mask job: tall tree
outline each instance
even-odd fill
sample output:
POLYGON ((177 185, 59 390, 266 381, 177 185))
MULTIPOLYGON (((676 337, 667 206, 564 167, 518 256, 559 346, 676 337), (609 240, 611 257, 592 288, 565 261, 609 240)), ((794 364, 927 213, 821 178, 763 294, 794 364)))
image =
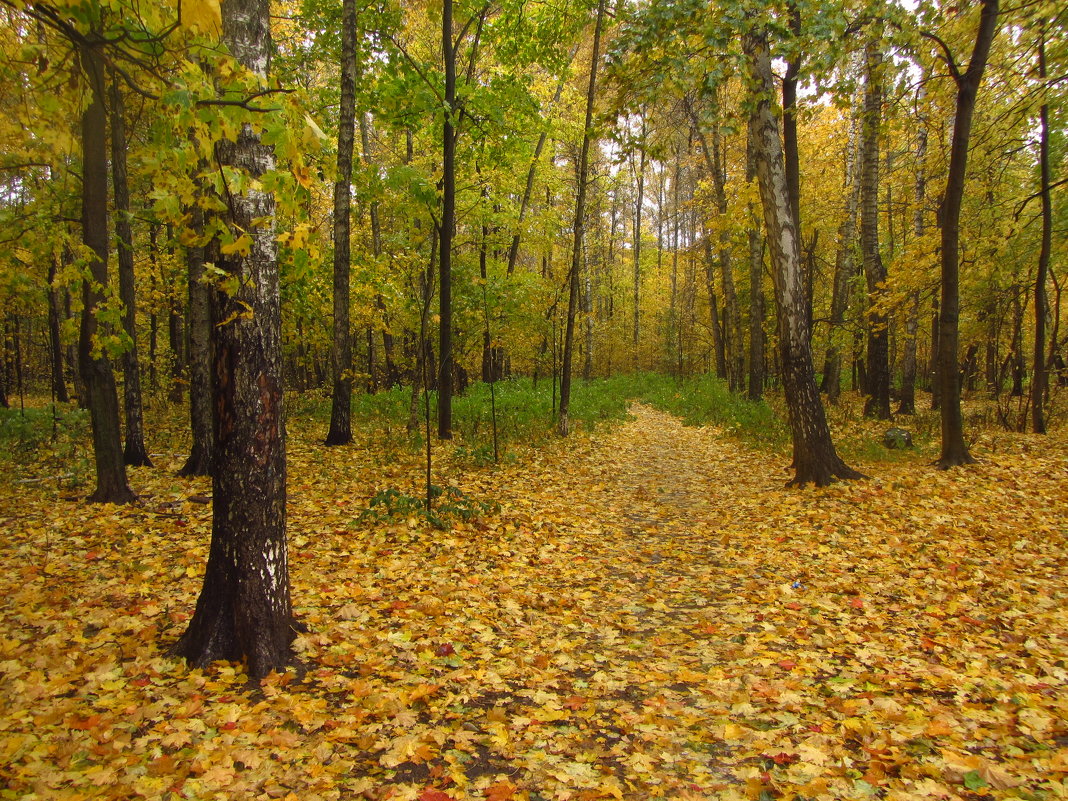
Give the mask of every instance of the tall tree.
POLYGON ((846 465, 836 453, 817 388, 812 361, 806 295, 800 260, 799 242, 787 182, 778 121, 771 104, 774 87, 767 31, 750 19, 751 26, 742 37, 752 95, 750 125, 756 171, 772 263, 778 314, 779 343, 783 384, 793 441, 795 475, 789 484, 800 485, 810 482, 823 486, 838 478, 847 479, 858 478, 862 475, 846 465))
POLYGON ((603 21, 605 13, 605 0, 599 0, 595 25, 585 112, 583 135, 576 172, 577 186, 573 232, 572 258, 568 279, 568 303, 561 377, 558 433, 562 436, 569 435, 569 417, 575 320, 580 289, 580 273, 582 262, 589 154, 590 145, 593 134, 593 118, 603 21))
POLYGON ((763 327, 765 308, 765 298, 763 290, 763 241, 755 222, 749 228, 747 234, 750 271, 749 275, 750 297, 749 324, 748 388, 747 396, 750 401, 758 401, 763 397, 765 348, 763 327))
MULTIPOLYGON (((902 384, 900 402, 897 413, 910 415, 915 413, 915 392, 917 373, 917 336, 919 325, 920 301, 920 291, 914 289, 909 293, 905 343, 902 371, 902 384)), ((921 115, 916 132, 913 231, 916 237, 922 237, 924 232, 924 206, 926 198, 926 157, 928 140, 927 121, 925 116, 921 115)), ((926 93, 922 87, 917 91, 917 105, 921 104, 926 93)))
MULTIPOLYGON (((205 279, 206 253, 218 251, 217 243, 213 241, 206 246, 203 241, 205 213, 197 197, 189 209, 189 225, 192 235, 185 249, 187 296, 187 318, 189 386, 189 407, 192 442, 190 454, 178 474, 182 476, 211 476, 214 448, 214 433, 212 419, 212 289, 205 279)), ((172 306, 170 320, 172 346, 179 345, 175 352, 176 372, 180 375, 181 318, 172 306)), ((180 385, 176 374, 176 385, 180 385)))
POLYGON ((92 30, 83 40, 79 49, 81 65, 90 87, 90 102, 82 114, 81 131, 83 162, 82 189, 82 239, 91 256, 89 267, 90 279, 83 281, 83 303, 78 352, 79 369, 85 386, 93 436, 97 485, 89 501, 107 503, 131 503, 137 498, 128 485, 121 444, 118 396, 111 363, 98 338, 99 325, 97 315, 106 298, 108 279, 107 263, 109 247, 107 216, 108 203, 106 91, 104 73, 104 37, 92 30))
POLYGON ((846 196, 843 216, 838 229, 827 346, 825 353, 821 390, 827 394, 828 399, 832 404, 837 402, 841 388, 841 368, 842 362, 840 338, 849 301, 850 281, 854 277, 855 265, 854 255, 859 199, 858 164, 860 157, 859 141, 860 115, 855 109, 850 121, 844 168, 844 188, 846 196))
POLYGON ((937 43, 957 88, 955 117, 952 135, 947 180, 939 210, 939 223, 941 230, 941 300, 939 314, 938 342, 941 425, 941 453, 936 465, 943 469, 974 462, 963 439, 963 420, 961 411, 959 361, 959 271, 960 219, 973 115, 978 91, 997 29, 999 0, 980 0, 980 19, 970 60, 966 69, 961 71, 948 45, 935 34, 928 32, 923 34, 937 43))
POLYGON ((112 76, 110 96, 111 140, 111 159, 120 297, 123 305, 122 326, 128 340, 127 347, 122 356, 124 381, 124 402, 126 421, 126 433, 124 459, 127 466, 152 466, 145 444, 139 356, 137 346, 136 319, 136 300, 131 215, 127 171, 127 140, 123 97, 116 77, 112 76))
MULTIPOLYGON (((1031 391, 1031 426, 1034 433, 1046 433, 1044 402, 1047 380, 1045 351, 1047 302, 1046 286, 1052 247, 1052 209, 1049 140, 1049 103, 1044 100, 1039 109, 1039 170, 1042 229, 1034 294, 1035 302, 1035 329, 1033 369, 1031 391)), ((1047 79, 1045 21, 1040 23, 1038 50, 1039 79, 1044 85, 1047 79)))
POLYGON ((351 187, 355 129, 356 33, 356 0, 343 0, 341 27, 340 102, 338 131, 337 174, 333 197, 333 339, 331 355, 333 382, 330 428, 325 441, 325 445, 342 445, 351 443, 352 352, 350 322, 350 243, 351 187))
POLYGON ((882 420, 890 419, 889 324, 884 301, 886 293, 886 270, 880 252, 878 214, 880 129, 882 120, 882 75, 883 55, 878 42, 872 38, 865 44, 865 84, 861 142, 860 209, 861 220, 860 229, 861 248, 869 301, 867 340, 867 383, 865 389, 869 396, 865 404, 865 415, 882 420))
POLYGON ((647 123, 644 107, 639 112, 641 127, 641 137, 638 144, 639 152, 639 159, 637 167, 634 171, 637 186, 634 216, 633 241, 633 316, 632 343, 634 368, 639 367, 640 301, 640 293, 642 272, 641 267, 642 217, 644 201, 645 175, 647 163, 647 123))
MULTIPOLYGON (((214 328, 214 401, 215 461, 213 475, 213 526, 207 569, 194 616, 174 651, 198 667, 216 660, 246 660, 249 676, 258 679, 288 663, 294 630, 291 607, 286 534, 286 466, 280 328, 279 274, 274 231, 275 197, 258 187, 258 180, 276 164, 272 147, 262 144, 260 132, 246 118, 235 140, 218 141, 214 150, 222 172, 247 174, 252 180, 244 190, 229 186, 227 216, 232 236, 247 247, 223 248, 217 265, 227 277, 220 292, 220 321, 214 328)), ((221 6, 223 40, 238 62, 266 82, 271 48, 269 2, 265 0, 224 0, 221 6)))
POLYGON ((442 214, 439 233, 440 245, 439 268, 439 368, 437 378, 438 400, 438 436, 444 440, 452 437, 452 405, 454 360, 452 334, 452 251, 455 228, 456 166, 455 161, 456 139, 455 127, 456 101, 456 57, 453 39, 453 0, 443 0, 441 40, 445 75, 445 86, 442 133, 443 172, 442 185, 442 214))

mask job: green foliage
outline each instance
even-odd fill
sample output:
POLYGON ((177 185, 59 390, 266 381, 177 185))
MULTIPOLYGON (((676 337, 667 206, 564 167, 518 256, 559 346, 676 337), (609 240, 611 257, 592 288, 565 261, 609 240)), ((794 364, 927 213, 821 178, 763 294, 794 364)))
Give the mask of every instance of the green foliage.
POLYGON ((468 522, 482 515, 494 513, 498 510, 498 504, 472 498, 455 486, 439 487, 433 484, 430 488, 431 506, 427 508, 426 499, 409 495, 393 488, 378 491, 369 501, 367 507, 357 519, 356 523, 377 523, 392 520, 403 520, 414 517, 424 519, 438 529, 450 529, 456 520, 468 522))
POLYGON ((90 436, 89 415, 86 410, 49 405, 41 407, 27 407, 23 410, 0 408, 0 466, 15 474, 53 475, 69 487, 78 487, 87 481, 92 469, 87 444, 90 436))
POLYGON ((81 409, 61 409, 52 405, 45 407, 28 407, 24 410, 0 408, 0 452, 7 457, 28 454, 35 454, 60 440, 80 440, 88 436, 88 411, 81 409))
POLYGON ((681 380, 661 374, 646 373, 625 377, 633 382, 632 396, 679 417, 688 425, 716 425, 750 445, 774 451, 783 451, 790 444, 790 435, 785 421, 764 401, 754 402, 730 392, 726 383, 711 375, 697 376, 681 380))

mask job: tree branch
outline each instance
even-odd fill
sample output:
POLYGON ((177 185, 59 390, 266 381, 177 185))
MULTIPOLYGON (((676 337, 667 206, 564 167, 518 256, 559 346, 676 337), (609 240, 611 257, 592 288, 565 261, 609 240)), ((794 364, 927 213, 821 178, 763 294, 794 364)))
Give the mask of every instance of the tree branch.
POLYGON ((963 77, 953 56, 952 52, 946 42, 934 33, 927 31, 920 31, 921 36, 934 42, 939 46, 943 53, 943 57, 955 82, 960 83, 963 77))

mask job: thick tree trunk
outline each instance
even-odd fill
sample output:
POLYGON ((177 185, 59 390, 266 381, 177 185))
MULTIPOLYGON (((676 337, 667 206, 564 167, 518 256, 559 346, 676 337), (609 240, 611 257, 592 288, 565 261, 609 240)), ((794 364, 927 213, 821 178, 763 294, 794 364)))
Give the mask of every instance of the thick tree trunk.
POLYGON ((802 485, 810 481, 822 487, 837 478, 859 478, 861 474, 847 466, 836 454, 819 395, 812 363, 805 290, 800 261, 798 236, 792 213, 777 119, 772 111, 770 100, 774 86, 766 31, 754 27, 744 34, 742 44, 747 58, 751 90, 755 96, 750 122, 756 170, 772 262, 778 312, 780 353, 783 383, 793 439, 795 475, 790 484, 802 485))
POLYGON ((111 86, 111 160, 117 240, 117 255, 120 296, 123 306, 122 325, 129 342, 122 357, 124 380, 124 401, 126 420, 126 432, 124 459, 127 466, 152 466, 145 444, 139 357, 137 347, 136 320, 136 301, 129 193, 127 175, 127 146, 123 99, 114 75, 111 86))
POLYGON ((188 347, 190 418, 192 441, 190 454, 179 473, 180 477, 211 475, 214 444, 212 416, 212 316, 212 289, 204 279, 206 247, 201 242, 204 225, 204 211, 195 202, 190 211, 190 223, 195 238, 193 243, 187 246, 185 256, 187 275, 188 309, 188 347))
POLYGON ((350 323, 350 233, 352 164, 355 131, 356 27, 356 0, 343 0, 341 29, 341 70, 337 170, 333 198, 333 338, 331 356, 333 382, 330 427, 324 444, 329 446, 351 444, 352 350, 350 323))
POLYGON ((589 154, 593 121, 593 108, 596 95, 596 82, 600 56, 601 37, 606 0, 599 0, 596 19, 587 93, 583 136, 577 169, 577 191, 574 220, 572 257, 568 283, 568 305, 563 354, 558 425, 558 435, 566 437, 569 433, 569 417, 575 320, 580 290, 580 273, 582 260, 589 154))
POLYGON ((943 469, 974 462, 963 439, 963 421, 960 402, 960 381, 958 361, 959 337, 959 257, 960 215, 966 177, 966 169, 972 120, 977 94, 997 27, 998 0, 981 0, 981 14, 973 52, 966 71, 962 74, 953 63, 949 62, 957 87, 956 107, 946 187, 939 210, 939 222, 941 229, 941 304, 939 322, 939 381, 941 393, 941 453, 936 465, 943 469))
MULTIPOLYGON (((286 467, 280 327, 279 276, 275 241, 273 196, 253 188, 244 193, 229 192, 229 224, 252 238, 247 256, 236 253, 220 257, 218 264, 238 285, 235 295, 220 297, 220 323, 215 327, 214 396, 216 449, 213 476, 213 530, 206 574, 193 619, 174 649, 196 667, 218 660, 246 660, 249 677, 257 679, 288 664, 294 628, 291 606, 286 535, 286 467)), ((223 39, 242 64, 265 80, 270 49, 269 6, 266 0, 223 0, 223 39)), ((273 152, 246 123, 235 140, 216 143, 218 163, 258 179, 275 165, 273 152)))
POLYGON ((882 91, 881 78, 883 54, 875 42, 867 42, 865 49, 865 86, 861 144, 861 161, 860 192, 861 218, 860 233, 864 270, 868 290, 867 367, 867 384, 865 389, 869 396, 865 404, 864 415, 882 420, 890 420, 890 384, 888 350, 888 317, 884 307, 886 292, 886 270, 881 257, 878 222, 879 165, 879 134, 881 123, 882 91))
POLYGON ((92 428, 97 485, 89 501, 103 503, 131 503, 137 498, 129 487, 122 452, 118 397, 111 363, 96 340, 98 331, 97 308, 105 301, 108 282, 107 258, 109 249, 107 219, 108 198, 107 183, 107 123, 104 99, 103 57, 98 44, 89 44, 81 48, 82 67, 90 86, 90 102, 82 116, 83 177, 82 184, 82 241, 92 255, 89 267, 91 279, 83 281, 83 306, 79 342, 79 367, 86 390, 85 405, 89 408, 92 428))

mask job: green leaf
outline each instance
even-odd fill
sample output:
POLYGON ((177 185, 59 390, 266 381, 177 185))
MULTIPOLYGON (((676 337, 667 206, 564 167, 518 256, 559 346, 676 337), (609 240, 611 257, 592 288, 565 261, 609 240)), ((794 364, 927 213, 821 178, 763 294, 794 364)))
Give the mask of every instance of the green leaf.
POLYGON ((973 770, 964 774, 963 779, 963 783, 969 790, 976 791, 989 786, 977 770, 973 770))

